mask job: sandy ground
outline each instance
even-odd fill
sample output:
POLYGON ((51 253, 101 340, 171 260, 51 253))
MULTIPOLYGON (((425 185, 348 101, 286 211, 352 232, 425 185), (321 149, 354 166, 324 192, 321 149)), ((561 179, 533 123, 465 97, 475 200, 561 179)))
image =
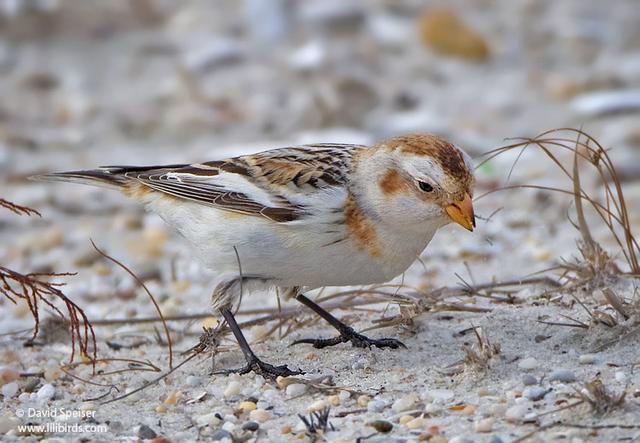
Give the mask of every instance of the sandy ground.
MULTIPOLYGON (((94 320, 130 319, 129 323, 95 326, 100 357, 148 361, 165 373, 170 365, 160 323, 135 323, 133 319, 157 316, 148 296, 127 273, 92 250, 90 239, 144 279, 166 317, 206 314, 212 273, 192 260, 187 246, 155 217, 117 193, 77 185, 30 183, 25 178, 33 173, 117 164, 159 164, 204 160, 305 142, 370 142, 405 131, 434 131, 453 139, 479 160, 482 152, 502 145, 504 137, 529 136, 554 127, 581 126, 605 144, 622 172, 632 226, 640 226, 640 140, 637 91, 640 86, 640 10, 634 1, 494 2, 483 8, 470 1, 453 1, 452 10, 470 26, 489 49, 488 58, 442 56, 420 40, 416 31, 424 5, 420 2, 275 1, 266 9, 261 1, 174 4, 152 0, 101 2, 0 2, 0 197, 40 210, 42 218, 0 212, 0 265, 24 272, 78 272, 62 279, 65 293, 94 320)), ((162 381, 127 398, 106 405, 102 402, 141 386, 159 375, 134 366, 114 375, 103 373, 128 368, 125 360, 97 366, 100 373, 92 376, 90 364, 61 372, 71 353, 69 338, 55 325, 44 330, 34 346, 25 347, 33 322, 27 306, 0 298, 0 373, 3 441, 133 441, 163 437, 171 441, 401 441, 464 442, 555 441, 636 441, 640 439, 640 391, 637 313, 613 326, 592 322, 586 309, 616 315, 603 301, 602 288, 612 288, 630 307, 638 305, 638 280, 617 275, 574 291, 554 292, 545 284, 511 286, 493 298, 459 293, 438 300, 434 289, 521 279, 578 256, 578 233, 567 220, 569 198, 548 192, 515 190, 476 200, 476 212, 485 218, 473 234, 452 225, 441 230, 418 262, 383 297, 359 308, 333 311, 359 330, 375 326, 380 319, 403 315, 404 324, 366 332, 373 337, 399 337, 408 350, 355 349, 346 344, 323 350, 288 345, 296 339, 334 333, 301 307, 295 320, 278 329, 274 321, 246 330, 264 360, 307 371, 301 380, 265 381, 262 377, 209 375, 214 370, 240 366, 243 357, 227 337, 214 359, 200 355, 162 381), (599 413, 586 403, 572 406, 597 379, 614 398, 625 393, 624 400, 599 413), (298 417, 329 406, 329 428, 313 435, 298 417), (477 347, 474 326, 492 343, 493 355, 473 364, 464 350, 477 347), (568 322, 567 316, 584 322, 589 328, 565 327, 541 322, 568 322), (52 432, 17 427, 24 424, 47 425, 52 432), (397 296, 414 303, 400 310, 397 296)), ((540 155, 526 153, 509 181, 570 186, 540 155)), ((175 364, 185 358, 179 354, 196 344, 203 327, 213 320, 170 321, 175 364)), ((478 170, 478 195, 504 183, 516 154, 506 154, 478 170)), ((245 299, 241 310, 276 309, 275 294, 253 294, 245 299)), ((619 249, 605 228, 594 217, 591 230, 602 245, 623 263, 619 249)), ((585 169, 584 186, 596 191, 600 183, 585 169)), ((329 288, 312 296, 325 296, 349 288, 329 288)), ((262 314, 239 315, 243 322, 262 314)), ((289 300, 283 309, 299 308, 289 300)))

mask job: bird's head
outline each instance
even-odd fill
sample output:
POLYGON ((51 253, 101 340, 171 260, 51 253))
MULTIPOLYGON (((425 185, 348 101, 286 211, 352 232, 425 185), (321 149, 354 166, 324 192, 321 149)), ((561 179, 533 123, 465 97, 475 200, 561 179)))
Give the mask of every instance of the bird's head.
POLYGON ((364 208, 382 223, 389 223, 399 228, 418 228, 427 224, 437 228, 453 221, 471 232, 475 226, 475 220, 472 202, 474 180, 472 163, 470 157, 458 147, 437 136, 429 134, 413 134, 389 139, 381 142, 373 148, 362 154, 358 160, 357 173, 359 177, 359 193, 362 197, 364 208))

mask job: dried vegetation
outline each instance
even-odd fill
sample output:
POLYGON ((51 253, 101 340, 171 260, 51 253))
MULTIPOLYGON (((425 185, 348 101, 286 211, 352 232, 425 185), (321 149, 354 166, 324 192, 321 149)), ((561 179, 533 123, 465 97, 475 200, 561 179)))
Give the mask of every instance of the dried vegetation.
POLYGON ((522 138, 513 143, 490 152, 486 161, 513 150, 520 150, 513 168, 525 150, 537 148, 545 154, 553 166, 566 177, 571 185, 569 189, 533 184, 514 184, 483 194, 509 189, 528 188, 564 194, 572 196, 575 209, 575 220, 570 220, 579 233, 577 244, 578 254, 570 260, 563 260, 550 271, 557 271, 557 288, 547 292, 547 296, 557 293, 569 294, 574 300, 589 316, 589 321, 585 322, 571 317, 565 317, 571 322, 544 322, 551 324, 584 328, 601 324, 611 327, 632 319, 633 324, 639 322, 637 290, 629 301, 617 295, 613 287, 622 280, 634 282, 640 275, 640 246, 634 233, 620 178, 607 150, 590 135, 579 129, 563 128, 545 132, 533 138, 522 138), (610 238, 617 247, 617 251, 607 251, 593 236, 593 223, 603 223, 610 238), (581 171, 588 168, 595 172, 598 179, 596 186, 586 186, 581 179, 581 171), (580 299, 576 293, 603 294, 602 301, 580 299), (598 305, 592 309, 587 306, 588 301, 594 302, 598 305))
MULTIPOLYGON (((68 273, 29 273, 25 274, 0 266, 0 294, 16 305, 20 300, 27 304, 34 321, 32 341, 36 339, 40 330, 40 309, 43 304, 64 320, 65 316, 57 305, 61 303, 65 308, 67 313, 66 322, 71 335, 71 354, 70 361, 74 360, 76 351, 79 351, 82 358, 90 362, 95 362, 97 354, 96 338, 93 328, 84 311, 64 294, 60 288, 65 284, 51 280, 76 274, 68 273)), ((6 200, 0 198, 0 206, 20 215, 40 215, 36 210, 23 206, 17 205, 6 200)))

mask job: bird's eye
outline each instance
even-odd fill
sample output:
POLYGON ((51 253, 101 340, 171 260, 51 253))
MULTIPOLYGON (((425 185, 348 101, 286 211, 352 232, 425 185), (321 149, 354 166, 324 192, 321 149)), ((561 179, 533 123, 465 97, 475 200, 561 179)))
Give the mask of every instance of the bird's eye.
POLYGON ((426 182, 419 181, 418 184, 420 189, 425 192, 432 192, 433 190, 433 186, 430 184, 426 182))

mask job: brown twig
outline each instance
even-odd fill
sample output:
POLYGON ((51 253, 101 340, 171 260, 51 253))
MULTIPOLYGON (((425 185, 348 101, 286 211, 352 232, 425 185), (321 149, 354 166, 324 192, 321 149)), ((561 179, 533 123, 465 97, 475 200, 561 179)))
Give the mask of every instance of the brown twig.
POLYGON ((143 288, 152 302, 159 316, 164 328, 169 354, 169 366, 171 370, 173 367, 173 355, 172 340, 167 323, 159 306, 155 298, 141 279, 123 263, 110 256, 97 247, 97 246, 91 239, 91 244, 97 252, 123 269, 143 288))

